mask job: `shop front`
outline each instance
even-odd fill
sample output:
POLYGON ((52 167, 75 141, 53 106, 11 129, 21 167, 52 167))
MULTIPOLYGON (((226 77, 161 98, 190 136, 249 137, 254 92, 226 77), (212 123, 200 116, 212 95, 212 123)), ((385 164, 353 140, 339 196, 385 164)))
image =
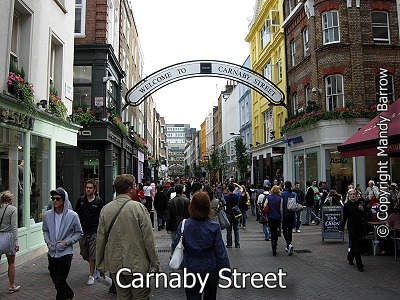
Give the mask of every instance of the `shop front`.
POLYGON ((400 98, 390 105, 376 117, 369 122, 338 147, 341 158, 350 158, 354 157, 359 160, 365 160, 365 169, 361 169, 362 175, 367 181, 371 179, 379 182, 379 176, 377 172, 380 168, 379 164, 382 164, 384 160, 388 162, 388 172, 391 176, 391 182, 400 181, 400 98))
POLYGON ((284 166, 284 161, 285 147, 282 141, 283 140, 279 140, 253 149, 251 150, 252 158, 252 183, 256 185, 262 185, 265 179, 269 178, 272 183, 281 181, 285 179, 284 166))
POLYGON ((117 175, 124 173, 132 173, 135 162, 133 152, 132 141, 128 138, 122 135, 120 131, 110 122, 95 122, 88 127, 80 130, 78 136, 78 143, 77 147, 65 147, 63 150, 63 158, 61 167, 64 171, 63 183, 70 195, 72 204, 75 205, 77 199, 84 194, 84 183, 89 179, 95 180, 98 186, 98 195, 107 203, 113 200, 115 193, 113 186, 114 180, 117 175))
POLYGON ((301 187, 304 191, 306 185, 306 181, 316 180, 317 182, 326 181, 329 188, 334 188, 340 193, 346 192, 349 184, 356 182, 365 185, 363 177, 357 177, 355 171, 357 167, 365 169, 365 160, 348 159, 342 158, 336 148, 353 134, 361 127, 367 123, 367 119, 358 119, 356 123, 349 124, 340 120, 320 121, 313 127, 295 131, 285 134, 284 141, 286 145, 285 158, 288 166, 287 171, 288 180, 301 183, 301 187))
MULTIPOLYGON (((37 116, 26 116, 22 107, 12 98, 6 95, 0 95, 0 192, 10 190, 14 195, 13 205, 18 208, 18 231, 20 250, 18 254, 18 265, 46 251, 42 231, 42 218, 50 203, 50 191, 56 187, 57 159, 57 152, 64 146, 72 147, 77 145, 77 134, 79 126, 65 122, 45 112, 38 112, 37 116)), ((3 255, 0 266, 0 273, 6 270, 5 258, 3 255)))

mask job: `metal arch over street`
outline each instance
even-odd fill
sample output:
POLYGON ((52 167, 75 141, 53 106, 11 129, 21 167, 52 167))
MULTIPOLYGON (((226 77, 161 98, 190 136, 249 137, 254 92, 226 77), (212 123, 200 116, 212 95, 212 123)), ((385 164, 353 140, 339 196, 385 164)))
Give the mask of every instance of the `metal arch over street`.
POLYGON ((127 103, 124 105, 123 110, 130 105, 135 106, 139 105, 150 95, 165 86, 183 79, 198 77, 217 77, 236 80, 241 83, 255 90, 263 96, 273 105, 283 106, 288 109, 284 98, 284 93, 274 84, 263 76, 248 68, 239 65, 221 61, 209 60, 195 60, 172 65, 155 72, 143 79, 127 92, 126 99, 127 103))

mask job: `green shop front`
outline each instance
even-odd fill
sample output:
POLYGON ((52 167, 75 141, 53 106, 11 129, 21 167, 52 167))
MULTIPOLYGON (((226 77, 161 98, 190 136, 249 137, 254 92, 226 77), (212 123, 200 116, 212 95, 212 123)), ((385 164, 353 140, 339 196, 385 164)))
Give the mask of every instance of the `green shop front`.
MULTIPOLYGON (((63 147, 72 147, 77 145, 77 135, 79 126, 65 122, 47 113, 39 111, 36 116, 27 116, 14 98, 4 94, 0 94, 0 192, 10 190, 14 195, 13 205, 18 208, 18 232, 20 249, 16 263, 21 264, 36 256, 46 252, 47 248, 44 243, 42 231, 42 219, 50 201, 50 191, 57 186, 57 179, 63 176, 57 157, 63 147)), ((0 273, 5 272, 7 268, 6 259, 3 255, 0 265, 0 273)))

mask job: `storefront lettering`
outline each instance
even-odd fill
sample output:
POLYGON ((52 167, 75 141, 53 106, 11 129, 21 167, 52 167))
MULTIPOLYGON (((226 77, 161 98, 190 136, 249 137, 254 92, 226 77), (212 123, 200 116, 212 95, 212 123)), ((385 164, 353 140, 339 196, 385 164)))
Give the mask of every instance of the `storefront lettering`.
POLYGON ((80 130, 79 132, 78 130, 78 135, 81 136, 91 136, 92 134, 91 130, 80 130))
POLYGON ((332 158, 330 161, 330 163, 338 164, 343 163, 347 163, 348 161, 348 159, 346 158, 332 158))
POLYGON ((0 122, 6 123, 12 125, 31 130, 33 129, 34 119, 26 114, 9 109, 5 108, 0 108, 0 122))
POLYGON ((289 138, 285 140, 283 140, 284 142, 288 144, 288 146, 291 146, 291 143, 295 144, 304 142, 302 136, 297 136, 299 137, 289 138))

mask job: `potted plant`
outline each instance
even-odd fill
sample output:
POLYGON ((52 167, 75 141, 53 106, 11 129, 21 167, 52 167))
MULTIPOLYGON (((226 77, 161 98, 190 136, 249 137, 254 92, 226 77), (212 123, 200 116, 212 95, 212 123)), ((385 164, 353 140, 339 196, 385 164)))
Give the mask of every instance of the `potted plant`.
POLYGON ((88 110, 87 104, 83 102, 81 108, 78 103, 74 103, 73 110, 73 118, 74 122, 83 126, 88 126, 94 122, 95 120, 94 111, 92 110, 88 110))
POLYGON ((67 116, 67 109, 62 100, 58 97, 58 93, 56 89, 52 86, 50 87, 49 100, 49 106, 47 111, 52 114, 64 120, 66 120, 67 116))
POLYGON ((37 115, 37 110, 34 101, 34 85, 24 81, 25 73, 23 68, 20 70, 11 63, 10 65, 9 76, 7 80, 8 92, 14 95, 19 103, 23 106, 26 113, 30 115, 37 115))

